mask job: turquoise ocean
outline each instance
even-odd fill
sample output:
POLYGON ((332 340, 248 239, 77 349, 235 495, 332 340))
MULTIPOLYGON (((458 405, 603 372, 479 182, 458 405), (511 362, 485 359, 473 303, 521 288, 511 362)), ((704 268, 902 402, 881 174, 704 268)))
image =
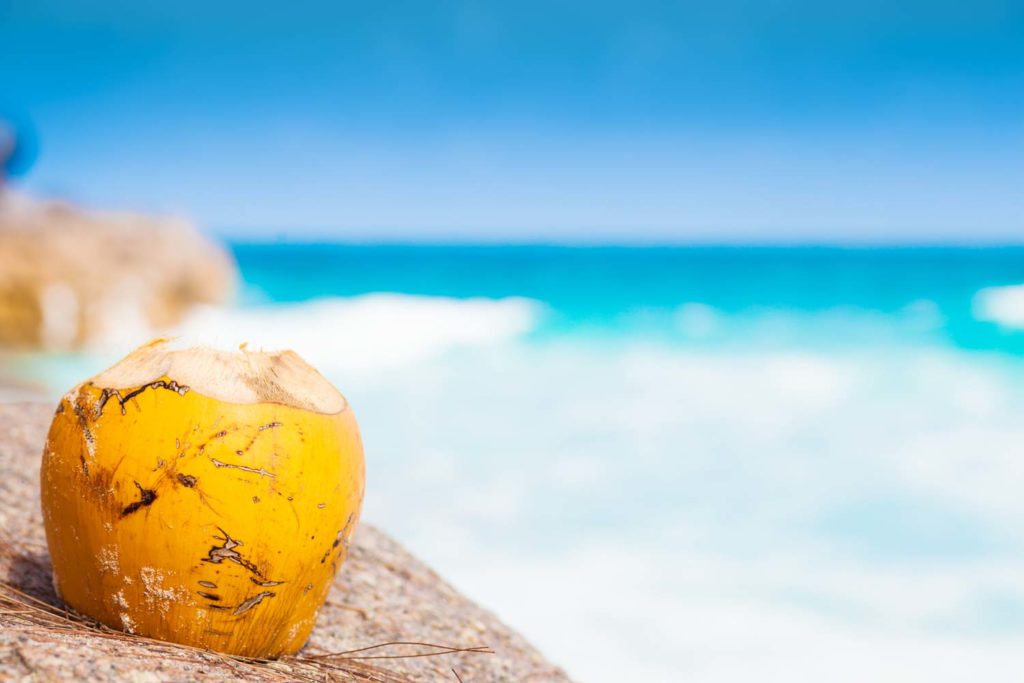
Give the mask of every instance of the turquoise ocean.
MULTIPOLYGON (((198 340, 295 348, 343 390, 361 422, 369 466, 365 519, 386 529, 468 595, 487 605, 581 681, 952 681, 1001 679, 1024 668, 1024 307, 1024 249, 636 248, 369 246, 322 244, 233 244, 243 281, 233 308, 198 310, 176 332, 198 340)), ((28 364, 58 392, 126 350, 107 349, 83 356, 34 358, 28 364)))

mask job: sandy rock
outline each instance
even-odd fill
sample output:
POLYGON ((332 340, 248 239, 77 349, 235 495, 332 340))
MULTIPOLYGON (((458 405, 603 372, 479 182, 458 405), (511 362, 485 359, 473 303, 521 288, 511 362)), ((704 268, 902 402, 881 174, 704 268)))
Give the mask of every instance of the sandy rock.
POLYGON ((225 251, 202 236, 193 226, 182 220, 116 213, 87 212, 62 202, 38 201, 0 188, 0 348, 67 350, 127 337, 126 332, 144 338, 151 330, 175 324, 190 306, 224 301, 232 295, 236 274, 233 262, 225 251))
MULTIPOLYGON (((347 561, 338 575, 303 654, 341 652, 394 641, 426 642, 456 647, 488 646, 494 654, 461 653, 408 659, 372 660, 395 676, 372 679, 383 681, 441 681, 470 683, 525 682, 541 683, 569 681, 565 674, 492 614, 468 600, 381 531, 363 523, 357 533, 347 561)), ((0 681, 13 680, 151 681, 296 680, 285 673, 283 678, 239 668, 236 664, 210 653, 182 657, 182 652, 148 643, 135 643, 90 636, 40 632, 0 612, 0 681)), ((0 404, 0 552, 0 579, 49 604, 61 604, 53 592, 38 495, 40 454, 53 409, 47 404, 0 404)), ((415 647, 387 649, 388 654, 406 654, 417 651, 415 647)), ((357 680, 340 675, 330 680, 357 680)))

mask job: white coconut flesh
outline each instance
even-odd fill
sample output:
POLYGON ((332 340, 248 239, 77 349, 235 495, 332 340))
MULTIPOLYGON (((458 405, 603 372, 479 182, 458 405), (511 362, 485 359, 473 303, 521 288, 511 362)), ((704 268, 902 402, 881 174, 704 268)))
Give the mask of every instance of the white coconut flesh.
POLYGON ((122 390, 143 386, 165 377, 204 396, 229 403, 250 404, 270 402, 324 414, 336 414, 346 409, 346 399, 331 383, 293 351, 251 351, 243 346, 235 351, 225 351, 203 346, 176 348, 167 340, 159 339, 137 349, 115 365, 89 380, 97 387, 122 390))

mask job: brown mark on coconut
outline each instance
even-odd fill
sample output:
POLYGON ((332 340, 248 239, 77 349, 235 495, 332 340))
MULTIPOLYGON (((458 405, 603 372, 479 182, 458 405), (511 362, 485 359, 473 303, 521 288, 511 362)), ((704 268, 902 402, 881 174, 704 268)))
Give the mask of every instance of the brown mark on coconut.
POLYGON ((211 457, 210 459, 214 466, 218 468, 233 468, 253 473, 267 477, 274 478, 274 475, 263 468, 255 468, 234 464, 224 462, 211 457))
POLYGON ((157 497, 156 491, 143 488, 138 481, 134 481, 135 486, 139 489, 140 495, 140 500, 131 503, 122 509, 120 516, 123 518, 135 512, 144 507, 147 507, 153 504, 157 497))
POLYGON ((332 545, 332 548, 338 548, 339 543, 343 543, 347 552, 349 545, 349 537, 354 515, 349 514, 344 526, 338 533, 332 545))
POLYGON ((96 407, 95 418, 97 419, 101 416, 106 405, 111 398, 115 398, 118 402, 122 416, 126 414, 125 404, 134 398, 147 390, 152 389, 160 388, 168 390, 183 396, 191 389, 188 386, 180 385, 173 380, 159 380, 142 386, 127 393, 122 396, 120 390, 107 388, 103 389, 96 407))
MULTIPOLYGON (((331 546, 324 554, 320 561, 321 565, 325 563, 331 552, 339 547, 339 545, 344 545, 343 552, 347 555, 349 544, 349 533, 353 520, 353 515, 350 513, 343 528, 338 531, 334 540, 331 546)), ((334 564, 332 560, 332 565, 334 564)))
POLYGON ((215 564, 220 564, 225 560, 238 564, 262 579, 264 578, 263 574, 255 564, 241 556, 235 548, 245 545, 242 541, 231 538, 227 532, 218 526, 218 530, 224 535, 214 537, 224 542, 221 546, 212 546, 208 552, 208 556, 200 560, 215 564))
POLYGON ((217 508, 212 504, 215 502, 219 504, 220 501, 201 490, 199 479, 194 475, 181 473, 176 470, 177 464, 176 459, 167 466, 153 487, 158 489, 166 482, 170 482, 170 485, 176 486, 180 485, 192 490, 199 496, 200 502, 208 507, 216 514, 221 514, 217 508))
POLYGON ((266 598, 275 596, 275 593, 268 591, 263 591, 245 600, 234 609, 233 614, 237 616, 245 613, 260 603, 266 598))
POLYGON ((198 595, 206 599, 218 602, 221 600, 220 596, 206 592, 202 591, 197 591, 198 595))
POLYGON ((273 422, 258 426, 256 431, 252 436, 244 447, 235 451, 236 455, 241 456, 249 452, 256 442, 259 437, 267 430, 276 428, 282 426, 281 422, 273 422))
POLYGON ((208 437, 205 442, 204 442, 197 447, 197 453, 200 455, 204 454, 206 448, 212 441, 225 438, 229 434, 229 430, 221 430, 208 437))
MULTIPOLYGON (((344 554, 347 558, 348 554, 348 545, 349 533, 352 527, 352 521, 355 515, 348 515, 348 519, 345 520, 345 525, 338 530, 337 536, 334 537, 334 542, 321 559, 321 564, 327 563, 327 558, 331 556, 331 552, 335 550, 340 546, 344 546, 339 554, 344 554)), ((336 561, 331 559, 331 567, 336 566, 336 561)))
POLYGON ((211 589, 216 589, 217 585, 211 581, 201 580, 196 583, 201 586, 211 589))
POLYGON ((73 405, 73 410, 77 418, 86 442, 88 452, 92 457, 95 447, 95 440, 91 430, 91 422, 85 413, 85 409, 77 400, 73 405))
POLYGON ((82 457, 80 461, 86 482, 86 491, 95 498, 99 505, 110 512, 111 516, 118 516, 124 509, 114 492, 120 487, 120 482, 115 480, 114 475, 114 470, 107 468, 95 467, 89 468, 87 458, 82 457))
POLYGON ((280 581, 258 580, 254 577, 250 577, 250 580, 255 584, 262 587, 272 587, 284 584, 284 581, 280 581))

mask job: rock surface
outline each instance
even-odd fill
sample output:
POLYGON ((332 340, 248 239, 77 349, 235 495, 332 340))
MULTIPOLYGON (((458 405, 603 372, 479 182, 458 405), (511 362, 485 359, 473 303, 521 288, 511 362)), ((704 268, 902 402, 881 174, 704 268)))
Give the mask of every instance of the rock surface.
MULTIPOLYGON (((524 639, 497 620, 492 614, 470 602, 379 530, 364 524, 358 531, 347 562, 341 570, 304 653, 341 652, 394 641, 414 641, 457 647, 489 646, 494 654, 465 653, 372 661, 392 674, 375 680, 449 681, 481 683, 505 681, 559 682, 568 680, 563 672, 544 660, 524 639)), ((0 612, 0 680, 50 681, 77 680, 87 681, 292 680, 287 674, 267 677, 239 668, 238 663, 213 654, 175 655, 174 649, 147 642, 130 642, 87 634, 48 633, 0 612)), ((39 456, 53 411, 48 404, 0 404, 0 547, 0 580, 50 604, 60 605, 52 590, 38 495, 39 456)), ((387 654, 408 654, 424 648, 389 648, 387 654)), ((356 680, 339 674, 334 680, 356 680)))
POLYGON ((225 251, 202 236, 186 221, 129 214, 87 212, 62 202, 34 200, 0 187, 0 348, 68 350, 113 339, 123 340, 127 331, 144 338, 149 331, 175 324, 191 305, 224 302, 233 292, 236 275, 234 264, 225 251))

